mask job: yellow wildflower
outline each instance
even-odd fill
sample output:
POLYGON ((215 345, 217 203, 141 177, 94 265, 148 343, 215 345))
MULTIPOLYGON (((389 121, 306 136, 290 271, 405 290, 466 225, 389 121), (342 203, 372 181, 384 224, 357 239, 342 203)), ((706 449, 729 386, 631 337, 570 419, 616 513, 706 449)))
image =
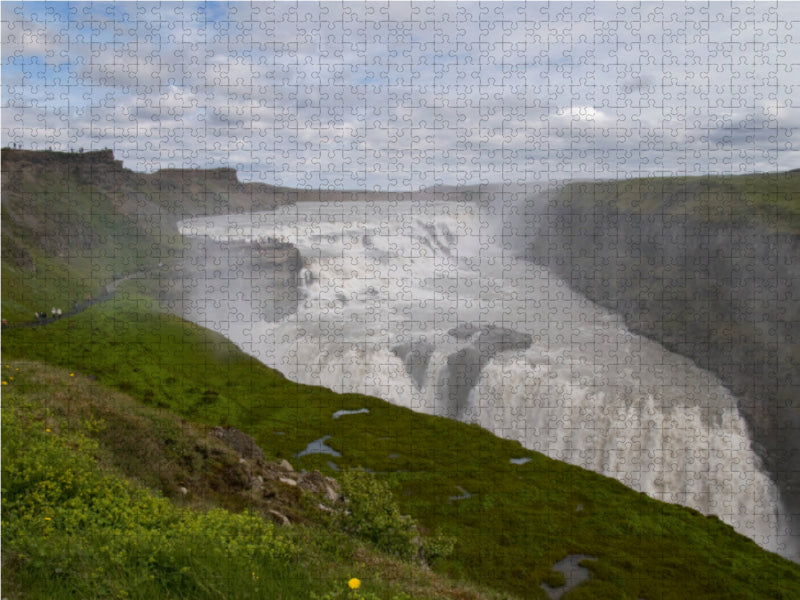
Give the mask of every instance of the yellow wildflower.
POLYGON ((47 521, 51 521, 51 518, 49 517, 44 517, 44 520, 47 521))
POLYGON ((353 578, 348 581, 348 584, 349 588, 354 590, 359 588, 361 584, 360 580, 356 578, 353 578))

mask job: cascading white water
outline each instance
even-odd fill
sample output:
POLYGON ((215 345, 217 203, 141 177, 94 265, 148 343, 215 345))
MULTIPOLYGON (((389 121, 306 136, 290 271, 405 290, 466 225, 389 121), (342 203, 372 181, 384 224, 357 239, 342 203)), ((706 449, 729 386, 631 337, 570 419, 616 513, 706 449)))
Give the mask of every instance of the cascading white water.
POLYGON ((793 541, 780 531, 780 504, 776 486, 761 469, 733 397, 714 376, 654 342, 629 332, 617 316, 585 299, 542 267, 520 260, 497 242, 497 226, 472 202, 434 202, 408 202, 317 204, 284 207, 275 212, 195 220, 181 224, 183 233, 227 239, 279 238, 296 244, 306 263, 300 279, 305 293, 296 313, 277 322, 261 321, 219 329, 248 352, 297 381, 377 396, 413 409, 475 422, 503 437, 519 440, 524 446, 610 476, 662 500, 680 503, 719 517, 769 550, 785 552, 793 541), (515 344, 496 342, 499 331, 515 344))

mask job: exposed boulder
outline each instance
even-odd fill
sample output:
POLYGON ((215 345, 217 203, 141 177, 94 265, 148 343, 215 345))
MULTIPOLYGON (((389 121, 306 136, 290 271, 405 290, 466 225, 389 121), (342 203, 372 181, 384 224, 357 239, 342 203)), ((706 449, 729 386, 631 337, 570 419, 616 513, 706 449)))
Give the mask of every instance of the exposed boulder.
POLYGON ((265 458, 263 451, 256 443, 252 437, 233 427, 229 426, 223 427, 214 427, 210 434, 218 438, 229 447, 238 453, 244 458, 264 460, 265 458))
POLYGON ((465 324, 452 329, 448 333, 458 339, 472 339, 471 344, 449 355, 447 359, 447 369, 440 374, 438 383, 446 400, 445 415, 461 419, 468 418, 467 407, 468 396, 479 380, 483 367, 500 352, 528 349, 532 343, 532 338, 529 334, 491 325, 480 326, 465 324))
POLYGON ((421 389, 424 383, 429 362, 434 349, 433 345, 424 341, 416 341, 398 345, 392 348, 392 352, 403 361, 406 372, 413 380, 417 387, 421 389))
POLYGON ((299 487, 312 493, 320 495, 324 495, 326 500, 330 503, 336 502, 340 497, 340 485, 335 479, 322 475, 319 471, 315 470, 300 476, 298 483, 299 487))
POLYGON ((524 350, 530 347, 532 343, 532 335, 520 332, 506 328, 491 326, 482 327, 475 342, 484 360, 490 360, 497 352, 520 350, 524 350))

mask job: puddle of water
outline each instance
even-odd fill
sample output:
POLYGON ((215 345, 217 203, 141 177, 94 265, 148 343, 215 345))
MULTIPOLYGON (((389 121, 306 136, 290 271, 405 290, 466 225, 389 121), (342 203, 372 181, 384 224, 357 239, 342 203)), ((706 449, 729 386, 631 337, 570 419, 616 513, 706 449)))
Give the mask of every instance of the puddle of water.
POLYGON ((332 414, 332 418, 337 419, 342 416, 358 414, 366 414, 370 412, 368 408, 364 408, 357 410, 339 410, 332 414))
POLYGON ((341 457, 341 454, 325 444, 326 441, 331 438, 330 434, 309 443, 306 449, 296 455, 298 457, 310 454, 328 454, 337 457, 341 457))
POLYGON ((339 468, 337 464, 332 461, 327 461, 327 465, 334 471, 339 471, 339 468))
POLYGON ((398 453, 392 453, 387 457, 390 459, 395 459, 400 457, 402 455, 398 453))
POLYGON ((565 579, 565 584, 557 588, 551 587, 544 582, 540 584, 548 596, 552 600, 559 600, 561 596, 574 588, 590 577, 590 572, 587 568, 580 566, 579 563, 584 560, 597 560, 597 557, 588 555, 569 555, 564 559, 554 564, 552 569, 563 574, 565 579))
POLYGON ((517 465, 522 465, 530 461, 532 459, 528 457, 524 457, 522 458, 514 458, 510 459, 510 463, 517 465))
POLYGON ((460 486, 456 486, 456 487, 461 493, 461 495, 457 496, 450 496, 448 499, 449 501, 460 500, 468 499, 472 497, 472 495, 461 487, 460 486))

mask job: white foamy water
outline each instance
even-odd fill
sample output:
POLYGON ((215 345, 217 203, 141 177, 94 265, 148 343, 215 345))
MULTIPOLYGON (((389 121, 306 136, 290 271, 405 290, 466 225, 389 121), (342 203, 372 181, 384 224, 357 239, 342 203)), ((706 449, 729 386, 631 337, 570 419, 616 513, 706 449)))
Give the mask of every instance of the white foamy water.
POLYGON ((475 422, 501 436, 519 441, 526 447, 612 477, 655 498, 687 505, 707 514, 714 514, 767 549, 790 554, 795 541, 785 534, 777 488, 761 468, 734 399, 715 376, 656 343, 629 332, 620 318, 576 293, 542 267, 516 258, 498 238, 500 229, 475 204, 464 202, 407 202, 311 204, 284 207, 275 212, 191 220, 181 224, 183 234, 247 240, 272 237, 296 244, 306 262, 301 276, 304 295, 296 313, 277 322, 254 319, 246 307, 240 311, 247 319, 234 318, 236 297, 222 306, 223 318, 206 315, 204 323, 221 331, 245 350, 295 381, 377 396, 411 409, 475 422), (501 351, 500 346, 479 346, 480 327, 493 326, 529 336, 530 347, 501 351), (453 368, 465 356, 472 359, 473 386, 454 381, 453 368), (415 349, 418 360, 412 365, 397 348, 415 349))

